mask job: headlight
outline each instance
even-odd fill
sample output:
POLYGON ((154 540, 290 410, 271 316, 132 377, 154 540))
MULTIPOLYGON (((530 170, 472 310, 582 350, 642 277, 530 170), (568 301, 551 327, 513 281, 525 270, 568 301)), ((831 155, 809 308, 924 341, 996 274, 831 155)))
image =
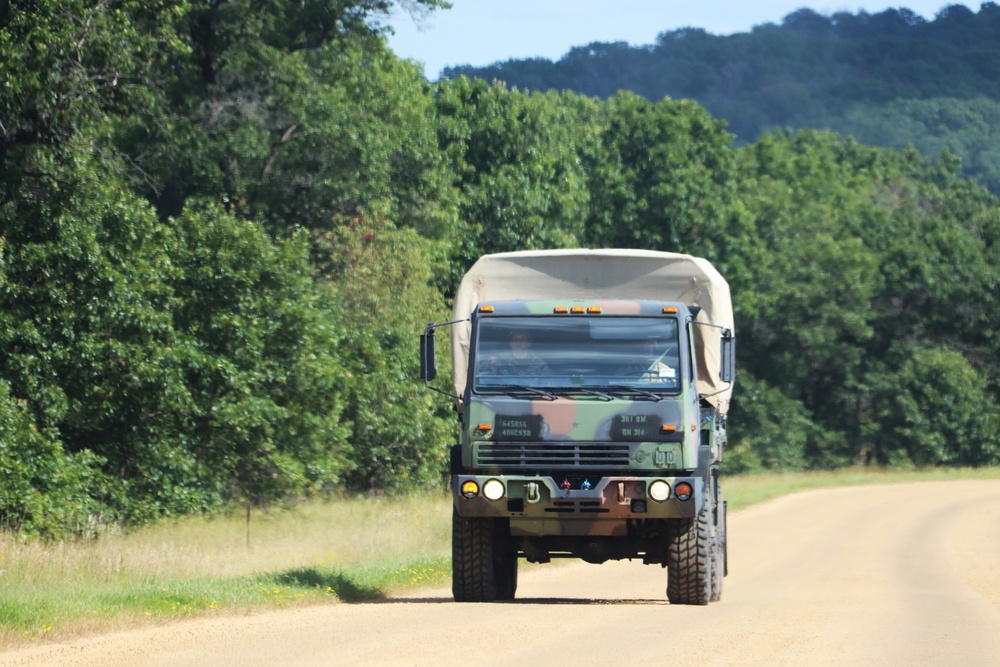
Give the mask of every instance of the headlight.
POLYGON ((655 480, 649 487, 649 495, 654 501, 661 502, 667 500, 670 496, 670 487, 668 483, 662 480, 655 480))
POLYGON ((461 488, 461 493, 465 498, 470 499, 475 498, 479 492, 479 487, 477 482, 473 480, 469 480, 462 483, 461 488))
POLYGON ((504 496, 505 490, 503 483, 496 479, 490 479, 483 486, 483 495, 489 500, 493 501, 498 500, 504 496))

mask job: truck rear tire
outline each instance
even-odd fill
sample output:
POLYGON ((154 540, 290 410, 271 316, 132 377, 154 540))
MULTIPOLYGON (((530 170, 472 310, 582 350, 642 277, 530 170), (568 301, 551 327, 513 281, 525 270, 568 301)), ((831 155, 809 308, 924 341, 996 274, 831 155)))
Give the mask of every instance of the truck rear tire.
POLYGON ((718 549, 713 549, 713 532, 710 525, 712 512, 710 502, 706 502, 702 510, 694 520, 679 521, 671 525, 667 559, 668 579, 666 593, 671 604, 695 605, 707 605, 713 596, 713 576, 715 568, 715 553, 718 549))
POLYGON ((712 573, 712 602, 717 602, 722 599, 722 581, 729 572, 729 549, 726 543, 726 502, 722 495, 722 486, 718 490, 718 497, 715 518, 715 569, 712 573))
POLYGON ((452 589, 455 602, 489 602, 497 599, 497 582, 494 559, 494 523, 492 519, 479 517, 462 517, 453 508, 452 555, 452 589))
POLYGON ((727 573, 726 515, 726 505, 722 495, 722 489, 718 488, 717 503, 715 515, 716 526, 712 536, 713 552, 712 592, 710 601, 714 602, 722 600, 723 580, 727 573))

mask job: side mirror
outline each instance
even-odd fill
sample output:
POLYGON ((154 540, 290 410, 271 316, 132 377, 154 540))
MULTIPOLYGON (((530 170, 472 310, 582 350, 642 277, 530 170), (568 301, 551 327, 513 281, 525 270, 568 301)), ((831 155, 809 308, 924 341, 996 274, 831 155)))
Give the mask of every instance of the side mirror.
POLYGON ((733 383, 735 379, 735 347, 736 349, 735 337, 730 329, 725 329, 721 339, 721 358, 720 379, 724 382, 729 383, 733 383))
POLYGON ((425 384, 435 379, 437 375, 436 362, 436 349, 435 331, 432 327, 433 323, 430 323, 424 333, 420 337, 420 375, 425 384))

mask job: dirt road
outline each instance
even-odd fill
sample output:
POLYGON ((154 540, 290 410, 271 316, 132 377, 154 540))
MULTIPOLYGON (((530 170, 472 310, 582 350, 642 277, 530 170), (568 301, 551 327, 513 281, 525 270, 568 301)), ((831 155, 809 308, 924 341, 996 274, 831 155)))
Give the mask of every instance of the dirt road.
POLYGON ((614 665, 1000 665, 1000 480, 876 486, 807 492, 729 514, 729 570, 722 601, 706 607, 670 606, 665 600, 666 570, 637 563, 577 564, 537 567, 523 573, 514 603, 455 604, 448 589, 425 589, 407 598, 376 603, 344 604, 243 617, 194 621, 0 655, 0 665, 130 665, 249 666, 294 665, 516 665, 521 664, 614 665))

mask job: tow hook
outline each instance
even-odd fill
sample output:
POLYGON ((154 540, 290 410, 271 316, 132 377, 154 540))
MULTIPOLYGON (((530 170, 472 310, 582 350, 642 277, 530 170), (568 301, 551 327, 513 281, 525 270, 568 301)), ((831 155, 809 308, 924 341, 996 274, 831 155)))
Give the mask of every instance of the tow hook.
POLYGON ((533 504, 540 502, 540 497, 539 490, 537 482, 528 482, 526 486, 527 490, 527 498, 528 502, 533 504))

